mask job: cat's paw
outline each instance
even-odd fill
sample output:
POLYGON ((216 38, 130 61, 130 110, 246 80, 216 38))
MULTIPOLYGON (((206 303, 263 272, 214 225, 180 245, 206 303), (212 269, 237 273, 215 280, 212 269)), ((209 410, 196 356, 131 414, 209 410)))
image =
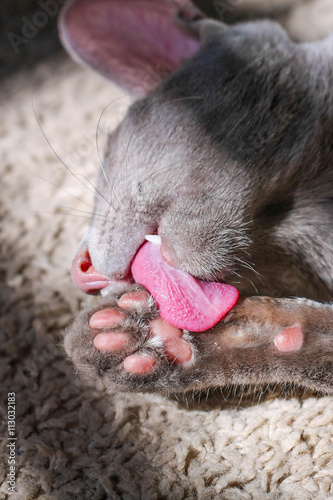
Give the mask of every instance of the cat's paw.
POLYGON ((189 333, 173 326, 161 319, 153 299, 145 290, 132 290, 113 300, 105 298, 96 308, 81 312, 65 339, 65 348, 80 372, 94 378, 100 378, 109 391, 126 391, 176 393, 227 385, 291 383, 322 392, 332 392, 333 383, 332 378, 332 306, 320 304, 304 299, 275 299, 267 297, 254 297, 241 299, 222 321, 209 331, 197 333, 189 333))
POLYGON ((89 376, 101 377, 107 388, 111 390, 117 389, 128 390, 158 390, 156 384, 161 387, 168 384, 167 380, 175 372, 174 379, 179 370, 185 370, 194 364, 195 356, 195 348, 189 333, 171 325, 158 316, 156 305, 152 297, 144 290, 126 292, 117 300, 111 301, 105 300, 92 310, 82 312, 72 327, 67 333, 65 340, 65 347, 77 368, 89 376))

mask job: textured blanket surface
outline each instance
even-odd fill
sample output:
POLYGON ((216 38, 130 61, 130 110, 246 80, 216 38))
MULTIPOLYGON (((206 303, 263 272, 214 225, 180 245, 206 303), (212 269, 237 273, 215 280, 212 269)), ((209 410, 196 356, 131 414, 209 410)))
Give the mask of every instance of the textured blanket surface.
MULTIPOLYGON (((163 499, 294 500, 333 499, 333 397, 308 395, 262 396, 257 392, 239 399, 228 389, 205 400, 205 395, 186 404, 156 396, 144 395, 106 394, 103 389, 77 377, 61 346, 62 333, 78 310, 84 297, 75 289, 70 277, 71 258, 88 222, 93 196, 90 182, 94 183, 99 163, 96 142, 97 125, 100 118, 97 141, 101 149, 107 132, 125 111, 128 101, 118 89, 91 72, 61 58, 44 63, 29 73, 22 73, 3 83, 0 92, 0 171, 1 187, 0 206, 1 228, 0 253, 0 406, 1 418, 0 499, 72 499, 95 500, 109 499, 144 500, 163 499), (15 435, 9 435, 7 393, 15 393, 15 435), (12 441, 14 445, 16 493, 9 493, 9 463, 12 441)), ((307 7, 294 1, 299 9, 307 7)))

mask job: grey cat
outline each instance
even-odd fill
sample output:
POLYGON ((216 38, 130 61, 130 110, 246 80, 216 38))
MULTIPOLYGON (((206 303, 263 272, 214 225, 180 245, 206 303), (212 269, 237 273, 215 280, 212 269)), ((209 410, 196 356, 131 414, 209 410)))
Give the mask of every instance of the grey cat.
POLYGON ((100 1, 77 0, 69 3, 63 12, 60 23, 62 40, 69 51, 137 96, 121 125, 110 135, 99 180, 94 218, 73 262, 73 276, 79 287, 86 292, 97 292, 108 284, 107 294, 90 309, 82 311, 66 334, 65 347, 79 371, 89 376, 101 378, 110 391, 182 392, 232 384, 290 383, 324 393, 333 393, 333 308, 331 304, 333 288, 333 36, 314 44, 295 44, 279 25, 268 20, 230 26, 205 18, 188 0, 100 1), (236 286, 242 295, 238 303, 216 326, 205 332, 193 333, 171 326, 159 317, 156 303, 144 289, 131 281, 130 266, 146 234, 160 235, 162 257, 172 265, 202 280, 223 282, 236 286))

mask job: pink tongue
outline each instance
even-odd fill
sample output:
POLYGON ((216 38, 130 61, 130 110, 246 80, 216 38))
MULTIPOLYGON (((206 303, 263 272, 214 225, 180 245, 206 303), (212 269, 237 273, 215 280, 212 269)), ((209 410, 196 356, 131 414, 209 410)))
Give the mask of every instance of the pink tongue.
POLYGON ((194 278, 190 275, 167 264, 162 258, 160 251, 160 245, 152 242, 146 242, 139 250, 132 264, 131 271, 136 282, 146 287, 153 296, 159 307, 160 316, 174 326, 196 332, 204 331, 214 326, 237 302, 239 294, 238 290, 232 286, 224 284, 201 281, 194 278))

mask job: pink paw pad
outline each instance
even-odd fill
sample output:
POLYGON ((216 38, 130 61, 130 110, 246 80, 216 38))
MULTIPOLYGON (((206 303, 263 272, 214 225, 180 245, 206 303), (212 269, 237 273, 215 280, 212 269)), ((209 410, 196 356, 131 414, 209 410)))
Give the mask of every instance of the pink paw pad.
POLYGON ((165 320, 159 318, 151 322, 151 334, 156 337, 164 343, 166 354, 170 362, 177 364, 182 364, 191 360, 193 352, 190 346, 186 340, 182 339, 183 331, 180 329, 166 322, 165 320))
POLYGON ((189 344, 183 339, 179 339, 172 342, 169 342, 166 348, 166 353, 168 357, 169 361, 175 364, 183 364, 189 362, 192 358, 193 353, 191 348, 189 344))
POLYGON ((160 317, 150 322, 150 329, 153 335, 157 337, 161 340, 165 342, 181 338, 183 333, 182 330, 168 323, 160 317))
POLYGON ((94 345, 96 349, 105 351, 112 352, 122 349, 128 342, 129 339, 128 335, 120 332, 113 332, 111 333, 101 333, 96 336, 94 340, 94 345))
POLYGON ((277 349, 281 352, 293 352, 297 351, 301 348, 303 344, 304 336, 300 325, 294 325, 281 331, 274 339, 274 343, 277 349))
POLYGON ((156 364, 156 359, 152 356, 146 355, 134 354, 125 358, 123 365, 125 370, 131 373, 140 374, 146 374, 151 372, 156 364))
POLYGON ((92 315, 89 322, 89 326, 93 329, 100 329, 105 328, 112 327, 121 323, 125 319, 125 315, 119 311, 112 309, 105 309, 97 312, 92 315))
POLYGON ((117 301, 117 305, 120 307, 125 309, 134 307, 140 305, 145 305, 149 298, 149 294, 147 292, 141 291, 137 291, 139 292, 130 292, 123 294, 119 300, 117 301))

